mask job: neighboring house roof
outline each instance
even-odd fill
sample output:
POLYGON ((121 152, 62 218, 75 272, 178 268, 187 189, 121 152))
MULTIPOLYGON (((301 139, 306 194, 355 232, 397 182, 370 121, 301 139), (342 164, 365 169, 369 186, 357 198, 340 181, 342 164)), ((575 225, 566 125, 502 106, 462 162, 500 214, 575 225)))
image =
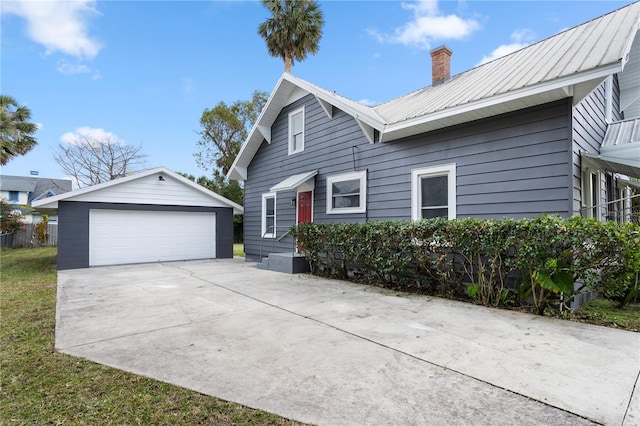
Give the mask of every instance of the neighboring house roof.
POLYGON ((61 194, 72 190, 72 181, 67 179, 57 179, 27 176, 22 176, 2 175, 0 178, 0 191, 15 191, 28 193, 28 204, 37 199, 40 199, 48 196, 61 194))
POLYGON ((33 192, 36 186, 35 182, 27 177, 17 176, 2 175, 0 178, 0 190, 3 191, 33 192))
POLYGON ((246 180, 246 168, 264 140, 271 142, 270 129, 283 107, 309 93, 315 97, 330 118, 335 107, 353 116, 371 144, 375 141, 375 130, 379 135, 378 140, 382 143, 462 123, 570 97, 577 103, 592 91, 609 75, 620 74, 620 86, 628 87, 625 93, 636 93, 624 101, 631 108, 640 104, 637 94, 640 89, 640 82, 636 68, 624 73, 627 63, 637 63, 640 52, 638 37, 640 2, 637 2, 524 48, 516 52, 457 75, 440 84, 430 86, 374 107, 364 105, 314 85, 287 73, 282 75, 227 175, 232 179, 246 180))
MULTIPOLYGON (((243 214, 243 207, 236 203, 164 167, 160 167, 140 172, 132 175, 95 185, 75 190, 64 194, 35 201, 32 206, 41 211, 50 212, 58 209, 59 201, 114 202, 136 204, 152 204, 152 203, 138 198, 135 194, 130 194, 131 198, 127 198, 115 191, 120 186, 140 180, 152 175, 160 175, 161 179, 153 179, 162 183, 169 179, 176 185, 171 188, 174 192, 168 195, 171 199, 162 201, 163 204, 175 205, 205 205, 200 203, 195 204, 191 201, 185 201, 180 198, 180 188, 187 188, 202 195, 199 199, 209 200, 208 205, 233 208, 234 214, 243 214)), ((152 198, 158 198, 154 191, 159 192, 152 186, 146 186, 144 190, 150 194, 152 198)))

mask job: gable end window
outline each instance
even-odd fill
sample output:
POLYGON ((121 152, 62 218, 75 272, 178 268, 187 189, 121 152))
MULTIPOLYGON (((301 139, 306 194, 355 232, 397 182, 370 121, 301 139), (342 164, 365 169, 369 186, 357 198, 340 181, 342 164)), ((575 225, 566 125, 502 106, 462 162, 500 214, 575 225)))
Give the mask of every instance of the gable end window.
POLYGON ((429 218, 444 217, 450 219, 456 219, 456 164, 445 165, 412 170, 412 189, 411 193, 412 213, 412 219, 417 220, 429 218))
POLYGON ((304 122, 305 112, 304 107, 290 113, 289 116, 288 154, 290 155, 304 151, 304 130, 305 124, 304 122))
POLYGON ((276 238, 276 193, 268 193, 262 195, 261 238, 276 238))
POLYGON ((366 209, 366 171, 359 171, 340 175, 336 175, 327 177, 327 214, 365 213, 366 209))

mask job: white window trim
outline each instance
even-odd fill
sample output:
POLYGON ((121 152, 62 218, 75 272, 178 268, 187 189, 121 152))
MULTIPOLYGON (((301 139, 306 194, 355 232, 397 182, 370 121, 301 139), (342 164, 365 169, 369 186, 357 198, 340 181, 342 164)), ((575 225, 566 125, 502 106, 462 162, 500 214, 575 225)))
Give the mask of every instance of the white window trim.
POLYGON ((266 193, 262 195, 261 221, 261 238, 276 238, 277 230, 275 227, 277 223, 277 204, 276 193, 266 193), (273 232, 267 234, 266 209, 267 206, 266 201, 268 199, 274 199, 274 227, 273 232))
POLYGON ((448 219, 456 219, 457 215, 456 208, 456 163, 443 165, 416 169, 412 169, 411 186, 411 202, 412 220, 416 221, 421 219, 420 196, 420 184, 421 178, 425 177, 448 176, 448 219))
POLYGON ((326 214, 341 214, 362 213, 366 212, 366 191, 367 185, 366 181, 367 175, 366 169, 362 171, 354 172, 330 176, 327 177, 326 181, 327 191, 326 214), (344 208, 332 208, 333 195, 332 184, 336 182, 351 180, 360 179, 360 207, 344 208))
POLYGON ((299 153, 304 151, 305 141, 305 108, 303 107, 288 113, 288 155, 299 153), (299 114, 303 115, 302 116, 302 147, 294 151, 293 148, 293 130, 292 121, 294 116, 299 114))

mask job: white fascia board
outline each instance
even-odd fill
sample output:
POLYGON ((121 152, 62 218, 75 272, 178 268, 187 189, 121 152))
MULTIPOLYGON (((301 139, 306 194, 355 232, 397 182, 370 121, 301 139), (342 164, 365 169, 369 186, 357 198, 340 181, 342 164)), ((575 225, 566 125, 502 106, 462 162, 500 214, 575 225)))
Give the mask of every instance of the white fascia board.
POLYGON ((244 167, 245 171, 245 178, 243 179, 235 172, 242 166, 238 166, 238 162, 242 159, 245 154, 244 153, 251 140, 251 134, 248 139, 243 144, 238 154, 235 159, 226 176, 228 179, 235 180, 241 180, 239 179, 245 180, 246 178, 246 167, 244 167))
POLYGON ((377 130, 381 131, 385 126, 384 122, 371 107, 365 107, 369 109, 366 112, 355 110, 352 106, 345 102, 340 101, 337 97, 332 99, 325 99, 325 100, 348 114, 372 127, 377 130))
POLYGON ((243 207, 224 197, 164 167, 157 167, 128 176, 99 184, 75 190, 34 202, 31 206, 35 208, 52 209, 58 209, 58 201, 71 200, 78 196, 89 193, 98 191, 112 186, 119 185, 155 174, 165 174, 204 194, 233 208, 235 214, 242 214, 243 207))
MULTIPOLYGON (((238 178, 234 172, 234 170, 238 167, 238 163, 243 159, 247 146, 253 143, 261 144, 263 138, 270 144, 271 139, 271 123, 266 123, 264 117, 266 112, 271 108, 277 93, 280 89, 285 79, 288 81, 291 79, 287 78, 288 73, 283 73, 271 93, 269 97, 247 137, 227 174, 226 178, 237 180, 238 178), (261 137, 260 140, 256 140, 255 135, 258 131, 261 137)), ((244 167, 244 178, 241 180, 246 180, 246 167, 244 167)), ((279 105, 281 110, 285 105, 279 105)), ((255 154, 254 152, 251 157, 255 154)))
POLYGON ((32 207, 42 207, 51 203, 56 203, 61 200, 71 199, 77 196, 96 191, 133 180, 148 176, 155 173, 160 173, 175 174, 164 167, 159 167, 150 169, 121 178, 71 191, 52 197, 32 203, 32 207))
MULTIPOLYGON (((467 113, 473 111, 516 100, 555 90, 563 90, 567 94, 567 87, 587 81, 606 77, 621 71, 621 60, 615 63, 602 67, 541 83, 465 104, 449 108, 426 115, 410 119, 394 124, 388 124, 384 130, 386 134, 401 130, 421 124, 467 113)), ((383 140, 381 135, 380 142, 383 140)))

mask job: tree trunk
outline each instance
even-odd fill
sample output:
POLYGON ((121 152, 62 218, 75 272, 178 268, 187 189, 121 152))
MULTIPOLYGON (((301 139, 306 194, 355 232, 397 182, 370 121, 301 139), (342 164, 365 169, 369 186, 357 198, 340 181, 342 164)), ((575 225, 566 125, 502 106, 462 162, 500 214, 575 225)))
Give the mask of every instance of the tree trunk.
POLYGON ((284 61, 285 65, 285 72, 287 73, 291 73, 291 69, 293 61, 292 57, 288 55, 285 55, 284 61))

